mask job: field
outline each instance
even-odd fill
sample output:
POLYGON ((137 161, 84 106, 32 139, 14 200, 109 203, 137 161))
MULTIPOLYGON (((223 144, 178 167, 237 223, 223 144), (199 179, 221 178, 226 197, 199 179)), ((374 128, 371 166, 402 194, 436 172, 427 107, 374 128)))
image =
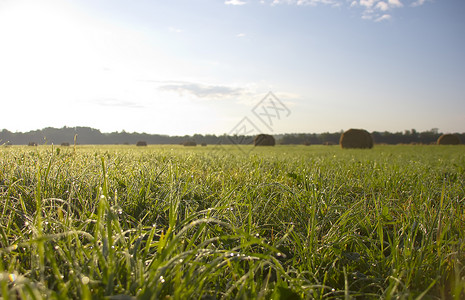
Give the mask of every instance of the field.
POLYGON ((38 147, 2 146, 0 150, 0 286, 2 299, 92 299, 108 297, 107 299, 256 299, 465 299, 465 146, 376 146, 371 150, 343 150, 336 146, 281 146, 261 148, 226 146, 219 148, 212 147, 152 146, 147 147, 117 146, 38 147))

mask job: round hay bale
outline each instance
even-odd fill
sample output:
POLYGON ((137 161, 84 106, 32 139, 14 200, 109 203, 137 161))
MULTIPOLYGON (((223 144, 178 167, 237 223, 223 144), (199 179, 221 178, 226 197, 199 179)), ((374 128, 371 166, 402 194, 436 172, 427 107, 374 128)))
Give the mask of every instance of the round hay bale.
POLYGON ((438 138, 437 143, 439 145, 457 145, 461 144, 460 138, 457 135, 453 134, 443 134, 438 138))
POLYGON ((138 141, 136 144, 136 146, 147 146, 147 142, 145 141, 138 141))
POLYGON ((205 143, 201 143, 201 146, 206 147, 208 145, 205 143))
POLYGON ((340 142, 341 147, 347 149, 352 148, 367 149, 371 149, 373 146, 373 139, 370 133, 363 129, 349 129, 341 135, 340 142))
POLYGON ((194 141, 187 141, 182 144, 185 146, 197 146, 197 143, 194 141))
POLYGON ((254 146, 275 146, 276 143, 274 138, 272 135, 264 134, 260 134, 256 136, 254 140, 254 146))
POLYGON ((65 142, 61 143, 61 146, 64 147, 69 147, 70 145, 70 143, 68 142, 65 142))
POLYGON ((29 142, 28 145, 29 146, 37 146, 37 143, 33 142, 29 142))

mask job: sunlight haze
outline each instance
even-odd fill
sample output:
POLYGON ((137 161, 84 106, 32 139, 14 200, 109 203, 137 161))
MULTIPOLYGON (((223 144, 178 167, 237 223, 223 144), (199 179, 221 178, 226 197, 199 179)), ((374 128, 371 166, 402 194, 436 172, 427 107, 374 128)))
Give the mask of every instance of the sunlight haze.
POLYGON ((465 132, 465 18, 465 0, 244 0, 210 1, 205 0, 143 1, 0 0, 0 99, 3 111, 0 127, 13 131, 25 131, 47 127, 87 126, 109 132, 121 130, 176 135, 229 133, 245 116, 263 132, 281 133, 338 131, 353 128, 364 128, 370 131, 401 131, 408 129, 427 130, 435 127, 444 132, 465 132), (264 126, 253 112, 254 107, 271 91, 291 113, 276 118, 271 126, 264 126))

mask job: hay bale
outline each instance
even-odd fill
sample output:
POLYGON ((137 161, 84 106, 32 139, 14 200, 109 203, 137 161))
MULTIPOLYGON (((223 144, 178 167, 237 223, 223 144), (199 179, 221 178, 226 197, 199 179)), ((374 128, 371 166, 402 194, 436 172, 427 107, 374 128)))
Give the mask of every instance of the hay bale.
POLYGON ((439 145, 457 145, 461 144, 460 138, 457 135, 453 134, 443 134, 438 138, 437 143, 439 145))
POLYGON ((65 142, 61 143, 61 146, 65 147, 69 147, 70 145, 70 143, 68 142, 65 142))
POLYGON ((33 142, 29 142, 28 145, 29 146, 37 146, 37 143, 33 142))
POLYGON ((202 148, 203 147, 206 147, 208 145, 205 143, 201 143, 202 148))
POLYGON ((340 142, 341 147, 346 149, 350 148, 369 149, 373 148, 373 139, 370 133, 363 129, 349 129, 341 135, 340 142))
POLYGON ((194 141, 187 141, 182 144, 185 146, 197 146, 197 143, 194 141))
POLYGON ((260 134, 256 136, 254 140, 254 146, 275 146, 276 143, 274 137, 271 135, 264 134, 260 134))
POLYGON ((330 146, 334 145, 334 142, 330 141, 326 141, 322 144, 326 146, 330 146))
POLYGON ((136 146, 147 146, 147 142, 145 141, 138 141, 136 144, 136 146))

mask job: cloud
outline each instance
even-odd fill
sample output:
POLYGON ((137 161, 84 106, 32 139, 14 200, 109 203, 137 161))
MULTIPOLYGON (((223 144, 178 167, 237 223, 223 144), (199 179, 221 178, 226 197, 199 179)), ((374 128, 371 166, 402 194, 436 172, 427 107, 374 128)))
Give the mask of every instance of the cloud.
POLYGON ((360 0, 359 4, 362 6, 367 7, 365 8, 369 8, 373 7, 374 4, 376 0, 360 0))
MULTIPOLYGON (((428 2, 432 2, 432 0, 358 0, 259 0, 259 3, 263 5, 269 5, 273 6, 284 5, 307 6, 329 5, 333 7, 347 7, 350 9, 361 9, 361 18, 365 20, 371 20, 379 22, 382 21, 392 19, 394 14, 393 11, 400 8, 404 7, 404 3, 409 2, 412 4, 405 4, 412 7, 420 6, 428 2)), ((235 2, 243 2, 239 0, 229 0, 224 3, 235 2)))
MULTIPOLYGON (((400 8, 404 6, 402 2, 404 0, 352 0, 350 7, 355 7, 359 6, 364 8, 361 18, 367 20, 373 20, 376 22, 392 19, 392 13, 387 14, 388 11, 392 11, 395 9, 400 8)), ((419 1, 426 1, 424 0, 416 0, 419 1)))
POLYGON ((206 85, 197 83, 187 82, 171 82, 173 83, 163 84, 157 88, 162 91, 172 92, 176 92, 180 94, 180 95, 189 94, 193 95, 199 98, 223 98, 227 97, 240 96, 243 92, 243 88, 236 88, 227 86, 217 85, 206 85))
POLYGON ((418 0, 414 2, 410 5, 413 7, 417 7, 422 5, 427 1, 425 0, 418 0))
POLYGON ((391 15, 387 14, 385 14, 381 16, 376 19, 375 22, 379 22, 387 20, 390 20, 392 18, 391 15))
POLYGON ((386 2, 380 1, 382 2, 378 2, 375 7, 377 9, 382 10, 380 11, 385 11, 389 10, 389 6, 386 2))
POLYGON ((246 34, 244 33, 240 33, 235 36, 241 38, 246 36, 246 34))
POLYGON ((223 2, 227 5, 240 5, 238 6, 243 5, 247 3, 245 1, 237 0, 230 0, 223 2))
POLYGON ((403 7, 403 5, 400 0, 388 0, 388 3, 390 7, 403 7))
MULTIPOLYGON (((339 0, 272 0, 271 3, 272 6, 283 4, 291 5, 306 6, 315 6, 320 4, 331 5, 336 6, 337 7, 342 5, 342 2, 339 0)), ((259 2, 263 4, 266 2, 264 1, 259 2)))

